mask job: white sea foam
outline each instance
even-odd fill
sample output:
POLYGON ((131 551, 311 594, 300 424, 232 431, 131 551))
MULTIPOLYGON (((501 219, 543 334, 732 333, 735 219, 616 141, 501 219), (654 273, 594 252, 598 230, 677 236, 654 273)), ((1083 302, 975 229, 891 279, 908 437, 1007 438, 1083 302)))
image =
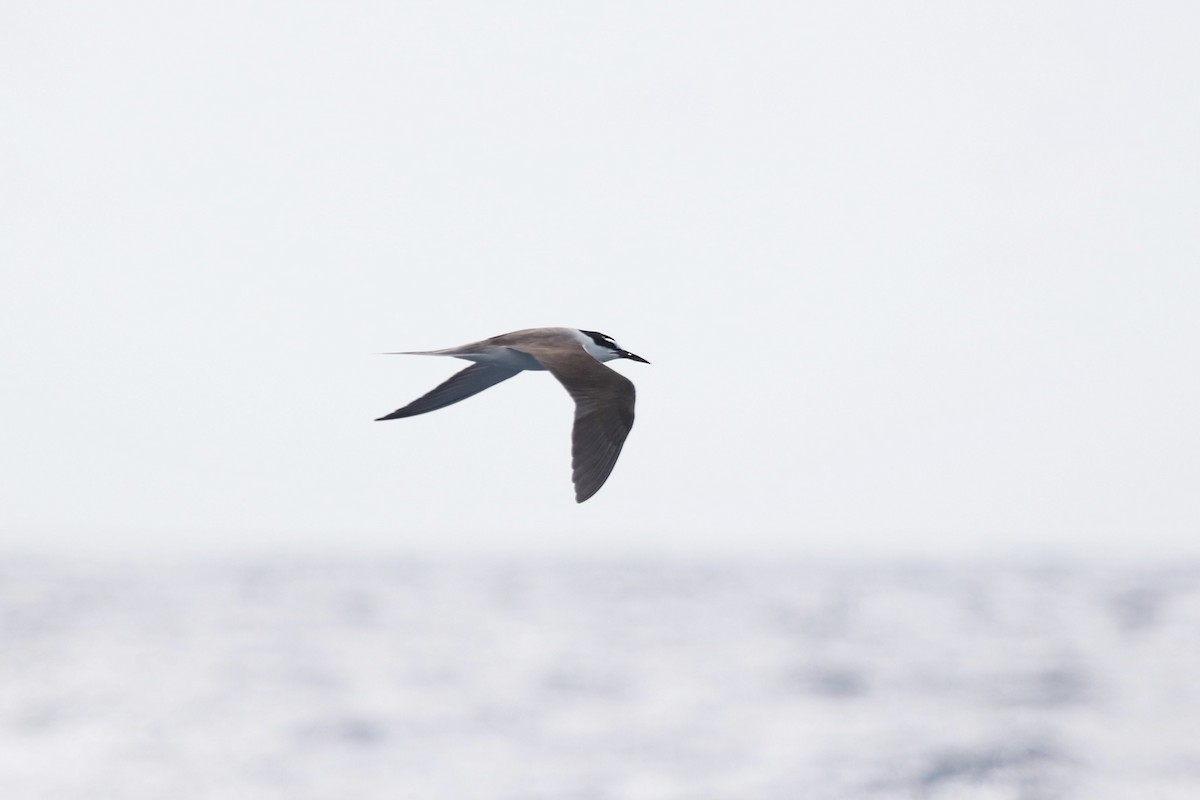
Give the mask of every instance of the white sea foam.
POLYGON ((272 563, 121 567, 9 560, 0 562, 0 797, 16 800, 307 800, 311 799, 690 800, 949 798, 1037 800, 1200 797, 1200 572, 1195 568, 1004 567, 933 565, 816 566, 799 563, 272 563))

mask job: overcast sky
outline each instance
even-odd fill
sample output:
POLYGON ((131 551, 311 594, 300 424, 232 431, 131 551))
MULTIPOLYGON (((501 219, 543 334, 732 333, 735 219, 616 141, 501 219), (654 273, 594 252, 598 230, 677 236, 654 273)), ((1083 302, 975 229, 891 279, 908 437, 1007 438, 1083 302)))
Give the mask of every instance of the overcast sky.
POLYGON ((5 2, 0 21, 3 93, 0 336, 0 551, 114 554, 215 552, 794 553, 828 556, 1091 553, 1169 558, 1200 555, 1200 9, 1195 2, 406 3, 402 2, 57 3, 5 2), (549 375, 529 373, 437 414, 380 424, 371 420, 417 397, 463 364, 373 353, 447 346, 543 324, 599 329, 654 364, 616 363, 638 386, 638 420, 611 480, 593 500, 576 506, 570 482, 571 400, 549 375))

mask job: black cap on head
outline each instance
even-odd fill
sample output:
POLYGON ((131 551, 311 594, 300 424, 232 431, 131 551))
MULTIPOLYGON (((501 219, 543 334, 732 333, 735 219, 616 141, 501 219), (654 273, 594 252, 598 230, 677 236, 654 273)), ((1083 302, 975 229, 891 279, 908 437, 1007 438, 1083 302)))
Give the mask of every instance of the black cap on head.
POLYGON ((599 346, 607 348, 614 351, 620 351, 619 347, 613 338, 605 334, 593 331, 582 330, 581 332, 588 336, 599 346))
POLYGON ((649 364, 650 362, 643 358, 619 347, 613 338, 605 334, 597 332, 582 330, 581 332, 588 336, 599 346, 607 349, 615 353, 618 357, 630 359, 643 363, 649 364))

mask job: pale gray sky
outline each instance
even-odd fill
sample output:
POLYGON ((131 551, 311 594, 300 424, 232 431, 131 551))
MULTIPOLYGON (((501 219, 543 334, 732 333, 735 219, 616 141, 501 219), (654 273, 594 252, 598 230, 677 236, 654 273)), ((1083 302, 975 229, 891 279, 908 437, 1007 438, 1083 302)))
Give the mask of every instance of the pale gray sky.
POLYGON ((1200 6, 1193 2, 835 3, 8 2, 0 14, 2 212, 0 550, 105 553, 307 550, 574 553, 1040 554, 1078 551, 1147 556, 1200 555, 1200 47, 1200 6), (372 422, 450 375, 459 362, 371 355, 377 351, 434 348, 541 324, 596 328, 654 363, 616 365, 639 387, 639 419, 611 481, 590 503, 575 505, 569 479, 570 399, 548 375, 524 375, 454 408, 407 421, 372 422))

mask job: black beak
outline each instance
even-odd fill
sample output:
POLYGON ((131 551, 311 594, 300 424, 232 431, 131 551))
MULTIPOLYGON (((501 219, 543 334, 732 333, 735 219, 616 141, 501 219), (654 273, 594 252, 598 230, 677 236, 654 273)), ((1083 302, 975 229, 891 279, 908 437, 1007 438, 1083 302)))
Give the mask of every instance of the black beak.
POLYGON ((643 363, 650 364, 650 362, 643 358, 626 350, 619 350, 618 353, 623 358, 629 359, 643 363))

